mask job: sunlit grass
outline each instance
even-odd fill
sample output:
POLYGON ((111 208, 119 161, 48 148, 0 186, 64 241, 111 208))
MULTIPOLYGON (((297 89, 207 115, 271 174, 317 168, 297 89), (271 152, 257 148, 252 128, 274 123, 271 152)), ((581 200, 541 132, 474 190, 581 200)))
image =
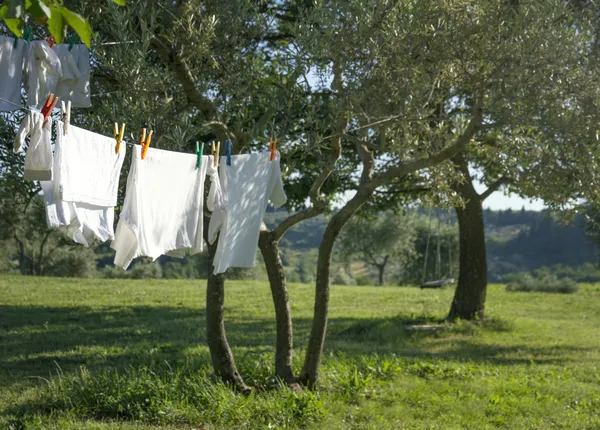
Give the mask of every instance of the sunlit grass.
MULTIPOLYGON (((281 428, 302 426, 324 428, 437 428, 441 429, 464 428, 600 428, 600 286, 583 285, 578 293, 566 296, 556 294, 505 292, 503 285, 489 287, 486 325, 460 323, 429 331, 406 330, 409 324, 438 324, 449 308, 452 289, 436 290, 390 287, 333 287, 325 357, 318 393, 295 392, 276 383, 271 376, 275 332, 273 307, 268 286, 258 282, 228 282, 226 288, 226 315, 229 338, 244 377, 258 390, 249 397, 237 394, 213 379, 204 334, 205 281, 67 280, 63 279, 0 277, 0 428, 96 428, 100 429, 193 428, 281 428)), ((296 371, 300 368, 312 314, 314 286, 295 284, 289 286, 296 338, 296 371)))

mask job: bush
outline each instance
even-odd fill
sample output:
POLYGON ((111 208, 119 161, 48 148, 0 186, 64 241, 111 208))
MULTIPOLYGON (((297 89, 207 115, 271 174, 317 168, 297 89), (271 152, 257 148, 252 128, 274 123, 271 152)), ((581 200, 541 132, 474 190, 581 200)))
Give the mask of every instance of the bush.
POLYGON ((90 277, 95 274, 96 270, 95 254, 90 248, 75 247, 77 248, 60 248, 54 251, 49 262, 44 269, 44 275, 58 277, 82 277, 80 278, 90 277))
POLYGON ((162 267, 157 263, 137 263, 133 268, 130 273, 131 279, 155 279, 162 278, 163 274, 162 267))
POLYGON ((506 286, 506 291, 512 292, 516 291, 527 292, 538 292, 555 293, 570 294, 578 292, 578 285, 570 278, 564 278, 560 279, 553 275, 547 274, 535 277, 530 274, 523 274, 514 277, 514 281, 510 283, 506 286))
POLYGON ((373 280, 368 276, 361 276, 356 278, 356 285, 363 286, 369 286, 373 285, 373 280))
POLYGON ((162 267, 157 263, 149 263, 139 262, 130 270, 126 271, 119 267, 106 266, 101 273, 103 278, 112 279, 157 279, 163 277, 162 267))

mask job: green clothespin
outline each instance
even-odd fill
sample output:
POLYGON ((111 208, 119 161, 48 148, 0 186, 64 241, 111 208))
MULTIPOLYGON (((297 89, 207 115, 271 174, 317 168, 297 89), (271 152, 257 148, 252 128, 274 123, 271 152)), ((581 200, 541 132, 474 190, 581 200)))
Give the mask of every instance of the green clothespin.
POLYGON ((27 24, 25 24, 23 32, 23 39, 28 42, 30 42, 31 36, 32 31, 30 26, 27 24))
POLYGON ((196 148, 197 160, 196 167, 199 169, 201 169, 202 165, 202 158, 204 143, 203 143, 200 145, 197 141, 196 143, 196 148))
POLYGON ((74 45, 77 40, 77 35, 74 33, 72 33, 68 36, 67 41, 69 46, 68 49, 70 51, 72 50, 74 45))

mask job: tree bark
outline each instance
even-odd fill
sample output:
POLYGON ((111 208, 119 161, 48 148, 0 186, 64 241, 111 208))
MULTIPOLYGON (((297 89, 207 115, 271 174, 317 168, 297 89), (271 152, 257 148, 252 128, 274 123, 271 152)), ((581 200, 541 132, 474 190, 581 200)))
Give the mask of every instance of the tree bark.
POLYGON ((383 287, 384 283, 384 275, 386 266, 389 259, 389 255, 387 255, 381 264, 377 264, 378 274, 378 285, 383 287))
POLYGON ((279 378, 287 383, 294 383, 294 376, 292 367, 293 351, 293 335, 292 322, 286 280, 282 262, 280 256, 278 242, 269 231, 262 230, 260 234, 259 245, 265 264, 268 276, 275 309, 277 334, 276 341, 275 364, 275 375, 279 378))
MULTIPOLYGON (((212 264, 210 264, 207 284, 206 301, 206 325, 207 341, 209 348, 213 367, 217 376, 227 383, 234 384, 235 388, 243 392, 247 392, 251 390, 244 382, 237 369, 233 354, 227 340, 226 332, 224 322, 224 274, 213 275, 212 264)), ((217 241, 212 245, 208 245, 209 253, 209 261, 212 262, 216 251, 217 241)))
POLYGON ((464 188, 473 188, 470 181, 457 188, 465 201, 464 207, 456 207, 459 229, 459 274, 457 287, 448 317, 451 320, 459 319, 470 320, 483 320, 487 288, 487 263, 482 201, 473 189, 467 197, 464 188))
POLYGON ((372 194, 372 190, 368 191, 362 191, 358 192, 340 211, 333 216, 327 225, 320 245, 318 255, 314 312, 311 330, 304 365, 298 381, 312 390, 315 386, 317 379, 324 346, 327 324, 330 293, 330 269, 335 241, 343 227, 354 213, 362 206, 372 194))

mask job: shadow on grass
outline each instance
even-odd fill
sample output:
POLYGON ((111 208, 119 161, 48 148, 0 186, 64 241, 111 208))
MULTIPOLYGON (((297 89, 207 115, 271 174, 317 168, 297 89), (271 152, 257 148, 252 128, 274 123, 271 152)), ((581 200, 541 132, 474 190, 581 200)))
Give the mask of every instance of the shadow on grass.
MULTIPOLYGON (((209 364, 205 348, 198 353, 190 352, 190 348, 205 347, 204 311, 190 308, 137 306, 97 308, 77 307, 34 307, 0 306, 0 385, 10 385, 29 376, 46 376, 59 368, 66 372, 73 371, 84 365, 91 370, 109 367, 120 369, 163 361, 175 364, 192 359, 201 364, 209 364)), ((376 353, 393 353, 398 356, 413 357, 435 357, 509 364, 528 363, 532 360, 547 363, 561 363, 567 360, 568 354, 580 352, 586 348, 489 345, 478 343, 473 339, 480 331, 509 332, 513 329, 511 323, 501 320, 493 320, 483 326, 474 324, 443 325, 441 329, 424 332, 407 330, 406 325, 439 323, 435 319, 410 316, 399 316, 394 318, 361 319, 349 318, 331 318, 328 330, 327 349, 354 356, 376 353), (435 349, 430 345, 434 339, 435 349)), ((250 318, 226 322, 230 343, 246 361, 273 352, 275 341, 275 322, 270 319, 250 318)), ((310 319, 294 319, 296 345, 303 347, 306 343, 311 323, 310 319)))

